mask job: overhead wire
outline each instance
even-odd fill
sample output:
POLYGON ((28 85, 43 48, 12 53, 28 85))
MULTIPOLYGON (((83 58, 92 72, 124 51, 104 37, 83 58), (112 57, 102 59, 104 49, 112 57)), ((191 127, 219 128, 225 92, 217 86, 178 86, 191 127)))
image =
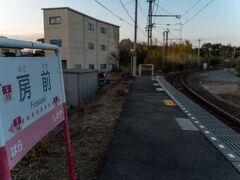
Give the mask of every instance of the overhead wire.
POLYGON ((145 18, 146 22, 146 26, 147 28, 148 20, 147 16, 142 7, 140 4, 140 3, 139 1, 138 6, 142 13, 145 18))
MULTIPOLYGON (((139 1, 138 6, 141 12, 145 18, 146 22, 146 27, 147 25, 147 20, 148 22, 147 16, 142 7, 139 1)), ((142 34, 142 35, 146 36, 147 35, 146 32, 147 31, 145 31, 139 26, 138 25, 139 30, 142 34)), ((154 35, 153 37, 155 38, 154 35)))
MULTIPOLYGON (((158 0, 156 6, 155 16, 157 14, 159 5, 159 0, 158 0)), ((154 16, 153 20, 153 24, 155 22, 155 18, 157 17, 154 16)), ((155 3, 154 2, 154 4, 155 4, 155 3)), ((154 13, 154 10, 153 11, 154 13)))
POLYGON ((182 17, 189 13, 201 0, 197 0, 191 7, 182 14, 182 17))
POLYGON ((212 0, 210 1, 198 11, 192 16, 183 23, 183 25, 187 24, 188 22, 192 20, 192 19, 198 15, 212 3, 216 0, 212 0))
MULTIPOLYGON (((147 22, 148 20, 147 16, 142 7, 139 1, 138 6, 141 12, 145 18, 146 22, 146 26, 147 26, 147 22)), ((141 33, 145 36, 147 35, 146 32, 147 31, 142 30, 141 27, 138 26, 141 33)))
MULTIPOLYGON (((195 17, 198 15, 212 3, 216 0, 212 0, 210 1, 199 10, 188 19, 182 24, 181 22, 180 33, 182 30, 183 26, 189 22, 195 17)), ((190 5, 190 8, 183 13, 182 17, 189 13, 190 11, 199 4, 201 0, 197 0, 191 7, 190 5)), ((158 5, 159 10, 158 9, 159 13, 160 13, 160 9, 166 13, 172 15, 172 13, 161 6, 158 5)), ((159 24, 164 25, 165 25, 166 29, 168 24, 164 23, 160 23, 158 19, 159 24)), ((164 27, 160 27, 160 28, 164 30, 164 27)), ((165 22, 163 18, 162 20, 165 22)), ((156 30, 158 30, 157 28, 156 30)))
POLYGON ((147 20, 147 16, 144 11, 141 5, 140 6, 140 2, 139 1, 138 6, 139 8, 147 20))
MULTIPOLYGON (((97 16, 95 17, 98 18, 104 16, 110 13, 111 12, 106 12, 108 13, 104 13, 97 16)), ((112 11, 116 11, 123 8, 121 5, 120 7, 118 7, 112 10, 112 11)), ((129 1, 126 3, 125 2, 125 6, 134 2, 131 0, 129 1)))
MULTIPOLYGON (((172 24, 166 23, 165 19, 161 17, 161 19, 163 22, 162 24, 158 19, 158 25, 161 25, 156 27, 160 28, 163 32, 164 31, 170 30, 169 33, 173 35, 175 35, 175 39, 175 40, 179 40, 182 38, 177 38, 176 36, 178 36, 174 33, 170 32, 172 30, 174 31, 175 29, 169 29, 169 26, 177 25, 179 23, 172 24)), ((163 7, 159 5, 159 13, 161 14, 160 10, 170 15, 173 15, 173 13, 163 7)), ((159 29, 155 29, 159 32, 162 33, 159 29)), ((180 33, 180 30, 179 31, 180 33)))
POLYGON ((93 0, 105 9, 111 13, 111 14, 119 19, 124 22, 133 27, 134 27, 134 25, 125 20, 116 14, 108 8, 101 3, 97 0, 93 0))
POLYGON ((132 21, 134 22, 134 19, 132 17, 123 3, 122 0, 119 0, 119 1, 127 14, 132 21))
MULTIPOLYGON (((164 18, 162 17, 160 17, 160 18, 164 24, 167 24, 164 18)), ((159 15, 160 14, 161 14, 160 8, 161 9, 160 7, 158 10, 159 15)), ((160 23, 161 23, 159 20, 157 21, 160 23)))
POLYGON ((163 10, 165 12, 170 15, 173 15, 173 13, 172 13, 161 6, 159 4, 159 8, 163 10))
MULTIPOLYGON (((159 4, 159 0, 157 2, 157 4, 154 0, 153 8, 153 12, 155 15, 158 13, 159 4), (154 12, 155 12, 156 13, 154 13, 154 12)), ((152 38, 156 40, 157 41, 158 41, 158 37, 157 39, 153 34, 152 32, 152 38)), ((153 20, 153 24, 155 24, 155 22, 156 16, 154 16, 153 20)), ((161 33, 158 29, 154 29, 160 32, 161 33)))
MULTIPOLYGON (((108 8, 100 2, 97 0, 93 0, 105 9, 114 16, 121 20, 122 21, 128 24, 133 27, 135 26, 124 19, 120 17, 120 16, 113 12, 114 11, 108 8)), ((131 16, 127 9, 126 8, 126 7, 122 1, 120 0, 119 1, 126 12, 133 22, 134 22, 134 20, 131 16)), ((138 2, 138 7, 140 7, 140 9, 142 12, 145 18, 147 19, 147 16, 145 14, 143 9, 139 3, 138 2)), ((146 36, 146 32, 139 26, 138 27, 139 31, 145 36, 146 36)))

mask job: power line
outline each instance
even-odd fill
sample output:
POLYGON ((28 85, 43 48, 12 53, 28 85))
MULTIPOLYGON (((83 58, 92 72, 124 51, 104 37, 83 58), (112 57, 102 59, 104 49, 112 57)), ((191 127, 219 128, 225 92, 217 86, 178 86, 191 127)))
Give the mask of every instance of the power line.
POLYGON ((189 13, 201 0, 197 0, 189 9, 184 12, 186 13, 183 13, 182 17, 189 13))
POLYGON ((140 4, 139 2, 138 5, 138 6, 145 18, 147 21, 147 16, 140 4))
POLYGON ((212 3, 216 0, 212 0, 209 2, 198 11, 192 16, 187 20, 186 19, 185 23, 182 24, 185 25, 186 24, 199 14, 212 3))
MULTIPOLYGON (((160 9, 167 13, 167 15, 152 15, 154 16, 162 18, 163 17, 175 17, 179 19, 181 16, 179 15, 175 15, 171 13, 171 12, 160 6, 159 7, 158 12, 160 13, 158 14, 161 14, 160 10, 159 9, 160 9)), ((167 23, 166 24, 164 19, 161 19, 165 22, 163 23, 162 23, 158 21, 159 23, 157 24, 165 25, 166 26, 171 25, 167 23)), ((165 28, 160 27, 163 29, 165 28)))
POLYGON ((105 6, 97 0, 93 0, 101 6, 108 11, 113 15, 122 21, 128 24, 133 27, 134 27, 134 25, 126 21, 112 11, 105 6))
MULTIPOLYGON (((146 20, 146 25, 147 27, 148 20, 147 16, 142 7, 139 2, 138 4, 139 8, 144 16, 146 20)), ((146 35, 146 32, 139 27, 141 33, 145 35, 146 35)), ((156 37, 152 35, 153 38, 158 39, 156 37)))
MULTIPOLYGON (((173 13, 159 5, 159 8, 158 13, 161 14, 160 8, 163 12, 164 12, 170 15, 173 15, 173 13)), ((161 19, 164 23, 164 24, 162 23, 160 23, 160 21, 157 22, 160 24, 164 25, 165 24, 165 26, 167 26, 170 24, 166 23, 166 22, 164 18, 160 17, 161 19)))
MULTIPOLYGON (((155 13, 155 16, 157 14, 159 5, 159 0, 157 2, 155 13)), ((156 17, 153 18, 153 22, 154 24, 155 20, 156 17)), ((153 10, 153 12, 154 12, 154 11, 153 10)))
MULTIPOLYGON (((161 23, 159 19, 157 19, 158 23, 159 24, 166 24, 164 25, 165 27, 166 28, 162 27, 158 27, 160 28, 164 31, 166 31, 168 29, 167 25, 168 27, 168 23, 166 23, 165 19, 161 17, 160 18, 163 23, 161 23)), ((168 14, 172 15, 172 13, 171 13, 165 9, 161 6, 159 6, 158 12, 159 14, 163 13, 159 10, 161 9, 161 10, 166 12, 168 14)), ((161 33, 163 32, 158 31, 161 33)), ((158 30, 157 28, 156 30, 158 30)))
POLYGON ((168 14, 173 15, 173 13, 172 13, 161 6, 158 7, 168 14))
POLYGON ((148 24, 148 18, 141 5, 140 6, 140 2, 139 1, 138 6, 142 13, 145 18, 146 22, 146 28, 148 24))
POLYGON ((113 15, 123 21, 124 21, 121 17, 117 15, 105 6, 98 1, 96 0, 94 1, 96 2, 101 6, 111 13, 113 15))
MULTIPOLYGON (((158 4, 157 7, 160 8, 156 10, 160 13, 159 9, 160 9, 170 15, 174 15, 172 13, 164 8, 158 4)), ((165 24, 161 24, 159 20, 158 19, 156 20, 160 23, 157 24, 160 24, 166 27, 165 28, 161 27, 158 28, 160 28, 164 31, 167 31, 165 30, 169 28, 167 26, 171 25, 166 23, 165 24)), ((164 22, 165 22, 164 18, 160 17, 164 22)), ((157 29, 154 30, 156 30, 161 33, 163 33, 157 29)), ((154 18, 155 20, 155 17, 154 18)))
MULTIPOLYGON (((122 21, 128 24, 129 24, 129 25, 134 27, 134 25, 126 21, 116 14, 111 10, 105 6, 97 0, 94 1, 96 2, 110 13, 122 21)), ((147 34, 138 26, 139 29, 141 33, 145 36, 147 34)))
POLYGON ((148 15, 148 22, 147 26, 148 36, 148 47, 151 47, 152 43, 152 32, 153 24, 152 22, 153 6, 152 6, 154 1, 156 0, 147 0, 148 4, 149 2, 148 15))
POLYGON ((132 21, 134 22, 134 20, 131 16, 130 14, 121 0, 119 0, 119 1, 127 14, 132 21))
MULTIPOLYGON (((98 18, 104 16, 110 13, 111 12, 106 12, 108 13, 104 13, 97 16, 95 17, 98 18)), ((112 10, 112 11, 116 11, 123 8, 122 7, 121 5, 120 7, 118 7, 112 10)), ((126 3, 124 4, 127 5, 133 3, 133 1, 131 0, 126 3)))
POLYGON ((181 23, 172 23, 174 24, 166 23, 168 24, 160 23, 155 23, 155 25, 164 26, 174 26, 181 25, 181 23))

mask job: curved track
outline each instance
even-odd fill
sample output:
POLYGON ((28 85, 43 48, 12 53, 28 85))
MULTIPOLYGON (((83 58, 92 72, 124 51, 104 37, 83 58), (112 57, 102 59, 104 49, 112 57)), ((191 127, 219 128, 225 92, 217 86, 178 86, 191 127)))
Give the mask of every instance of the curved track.
POLYGON ((176 88, 189 97, 201 106, 219 119, 223 121, 223 122, 237 131, 240 132, 240 121, 239 117, 234 115, 239 115, 239 112, 236 112, 230 109, 227 112, 225 107, 224 109, 217 105, 209 98, 208 99, 194 90, 188 83, 186 79, 186 77, 192 73, 194 72, 180 72, 182 73, 178 73, 170 74, 164 77, 168 80, 169 84, 170 83, 176 88))

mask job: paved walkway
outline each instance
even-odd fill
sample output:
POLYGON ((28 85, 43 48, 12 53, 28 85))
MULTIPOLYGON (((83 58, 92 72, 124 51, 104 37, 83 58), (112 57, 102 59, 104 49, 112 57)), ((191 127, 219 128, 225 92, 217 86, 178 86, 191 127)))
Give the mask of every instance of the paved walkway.
POLYGON ((106 163, 100 179, 105 180, 160 180, 183 179, 181 180, 195 179, 208 180, 212 179, 223 180, 240 180, 240 175, 233 167, 211 144, 194 126, 191 122, 185 119, 180 118, 187 118, 178 108, 164 105, 163 100, 169 98, 165 92, 157 92, 153 87, 150 77, 140 77, 135 79, 129 95, 124 105, 113 141, 109 151, 106 163))

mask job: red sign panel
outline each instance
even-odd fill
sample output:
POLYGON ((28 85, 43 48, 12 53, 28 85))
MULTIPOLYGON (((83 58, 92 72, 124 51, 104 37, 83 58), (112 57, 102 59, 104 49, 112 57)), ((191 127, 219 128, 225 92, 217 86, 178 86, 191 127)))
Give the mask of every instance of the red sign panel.
POLYGON ((2 91, 4 102, 4 103, 8 102, 12 100, 12 88, 10 84, 8 85, 2 86, 2 91))

